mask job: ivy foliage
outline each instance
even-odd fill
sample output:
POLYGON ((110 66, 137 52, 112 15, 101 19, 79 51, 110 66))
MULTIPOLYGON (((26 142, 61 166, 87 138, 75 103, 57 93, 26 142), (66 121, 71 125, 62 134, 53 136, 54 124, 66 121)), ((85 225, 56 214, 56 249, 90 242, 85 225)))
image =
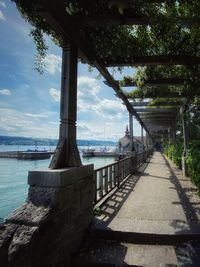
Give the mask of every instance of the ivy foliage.
POLYGON ((183 143, 182 140, 180 141, 175 144, 169 144, 165 146, 164 150, 166 155, 180 168, 181 168, 182 162, 183 147, 183 143))
POLYGON ((191 142, 190 145, 188 152, 188 157, 186 162, 188 169, 189 176, 195 185, 197 186, 200 195, 200 141, 194 140, 196 141, 191 142))
MULTIPOLYGON (((200 56, 199 50, 200 34, 198 23, 200 19, 200 1, 196 0, 186 1, 182 0, 176 1, 167 1, 163 3, 157 3, 149 1, 137 0, 127 0, 123 1, 119 0, 98 0, 94 1, 84 0, 65 0, 64 5, 67 14, 76 20, 82 30, 87 36, 95 52, 105 63, 114 62, 119 62, 122 60, 126 62, 131 62, 135 56, 150 55, 158 55, 162 54, 169 55, 187 55, 200 56), (94 28, 89 27, 85 29, 81 22, 80 18, 96 18, 101 17, 117 16, 122 19, 129 17, 149 17, 149 26, 117 26, 100 24, 94 28)), ((10 0, 15 2, 23 17, 33 25, 33 29, 31 33, 36 44, 39 56, 38 59, 42 60, 45 56, 47 49, 44 39, 44 33, 51 35, 54 41, 61 46, 63 41, 60 35, 52 29, 40 15, 39 11, 43 8, 40 0, 10 0)))
POLYGON ((41 74, 43 74, 44 70, 44 60, 48 50, 48 47, 45 40, 45 34, 51 36, 53 41, 57 44, 61 46, 62 46, 63 41, 60 35, 53 30, 45 20, 40 15, 38 11, 42 8, 41 3, 39 0, 28 1, 26 0, 10 0, 15 3, 19 11, 24 19, 31 24, 32 28, 30 32, 30 36, 32 37, 37 49, 37 54, 35 57, 35 69, 41 74))

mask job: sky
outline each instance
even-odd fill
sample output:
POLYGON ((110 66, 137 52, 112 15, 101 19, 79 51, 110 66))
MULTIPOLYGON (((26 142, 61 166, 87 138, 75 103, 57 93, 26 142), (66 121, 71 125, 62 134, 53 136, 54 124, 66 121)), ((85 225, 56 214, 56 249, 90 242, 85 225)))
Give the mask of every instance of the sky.
MULTIPOLYGON (((11 0, 4 1, 0 0, 0 34, 1 38, 0 43, 0 135, 48 138, 58 138, 59 130, 59 112, 61 65, 61 58, 62 50, 51 41, 50 37, 46 36, 46 41, 49 48, 45 60, 45 71, 43 75, 39 74, 34 68, 35 57, 37 53, 35 45, 32 39, 29 35, 32 26, 22 18, 15 5, 11 0)), ((95 70, 89 73, 87 64, 78 63, 78 98, 77 129, 77 138, 89 140, 93 139, 97 140, 111 140, 115 141, 124 135, 125 129, 129 119, 127 110, 120 99, 116 97, 114 90, 103 83, 104 78, 96 79, 99 73, 95 70)), ((141 129, 137 121, 134 120, 134 135, 139 136, 141 129)), ((126 68, 124 74, 132 74, 134 69, 126 68)), ((115 78, 120 79, 120 73, 115 73, 115 78)))

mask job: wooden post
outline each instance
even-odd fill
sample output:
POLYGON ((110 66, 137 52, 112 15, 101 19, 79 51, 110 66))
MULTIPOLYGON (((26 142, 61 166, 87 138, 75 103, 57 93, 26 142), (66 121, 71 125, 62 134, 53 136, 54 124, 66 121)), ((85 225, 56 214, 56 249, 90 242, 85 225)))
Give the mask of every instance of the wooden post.
POLYGON ((76 167, 81 165, 81 161, 76 142, 76 130, 77 108, 77 66, 78 52, 77 48, 73 46, 68 44, 69 45, 64 45, 62 57, 62 63, 61 86, 60 114, 60 122, 59 141, 56 150, 49 167, 52 169, 64 168, 69 167, 76 167))
POLYGON ((184 149, 182 157, 182 171, 184 176, 187 176, 188 172, 187 171, 186 161, 188 154, 188 137, 186 123, 186 116, 185 111, 182 115, 182 121, 183 133, 184 145, 184 149))
POLYGON ((129 122, 130 136, 130 142, 131 152, 136 150, 134 148, 133 135, 133 117, 131 113, 129 111, 129 122))
POLYGON ((144 150, 144 137, 143 126, 141 124, 141 140, 143 147, 144 150))
POLYGON ((184 113, 183 112, 182 119, 183 134, 184 144, 184 149, 183 156, 186 157, 187 157, 188 153, 188 137, 186 123, 186 114, 184 113))

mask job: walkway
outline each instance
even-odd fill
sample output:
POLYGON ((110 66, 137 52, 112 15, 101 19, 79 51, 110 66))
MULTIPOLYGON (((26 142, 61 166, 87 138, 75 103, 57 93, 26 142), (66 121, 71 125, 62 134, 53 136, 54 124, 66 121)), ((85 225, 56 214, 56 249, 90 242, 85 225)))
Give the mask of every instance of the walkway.
MULTIPOLYGON (((99 265, 92 264, 91 266, 146 266, 150 267, 163 266, 200 266, 200 247, 198 243, 200 239, 200 200, 197 194, 197 190, 188 179, 182 177, 181 171, 164 157, 161 153, 155 152, 148 164, 144 165, 140 175, 129 178, 101 207, 102 212, 101 216, 96 218, 92 233, 92 237, 89 244, 87 244, 87 251, 92 251, 92 256, 85 255, 87 262, 86 266, 89 266, 88 261, 99 265)), ((82 266, 84 266, 82 259, 82 266)))

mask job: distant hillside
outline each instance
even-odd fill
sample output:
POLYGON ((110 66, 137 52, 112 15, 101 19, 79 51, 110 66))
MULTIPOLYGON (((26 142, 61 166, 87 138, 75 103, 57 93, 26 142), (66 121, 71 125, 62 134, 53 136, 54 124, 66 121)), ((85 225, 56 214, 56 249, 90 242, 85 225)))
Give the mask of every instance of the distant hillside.
MULTIPOLYGON (((56 146, 58 141, 57 139, 38 138, 19 137, 9 136, 0 136, 0 146, 1 144, 8 145, 27 145, 34 146, 32 145, 43 146, 56 146)), ((97 146, 95 145, 104 146, 111 146, 116 144, 116 142, 111 141, 93 140, 77 140, 78 145, 81 146, 97 146)))

